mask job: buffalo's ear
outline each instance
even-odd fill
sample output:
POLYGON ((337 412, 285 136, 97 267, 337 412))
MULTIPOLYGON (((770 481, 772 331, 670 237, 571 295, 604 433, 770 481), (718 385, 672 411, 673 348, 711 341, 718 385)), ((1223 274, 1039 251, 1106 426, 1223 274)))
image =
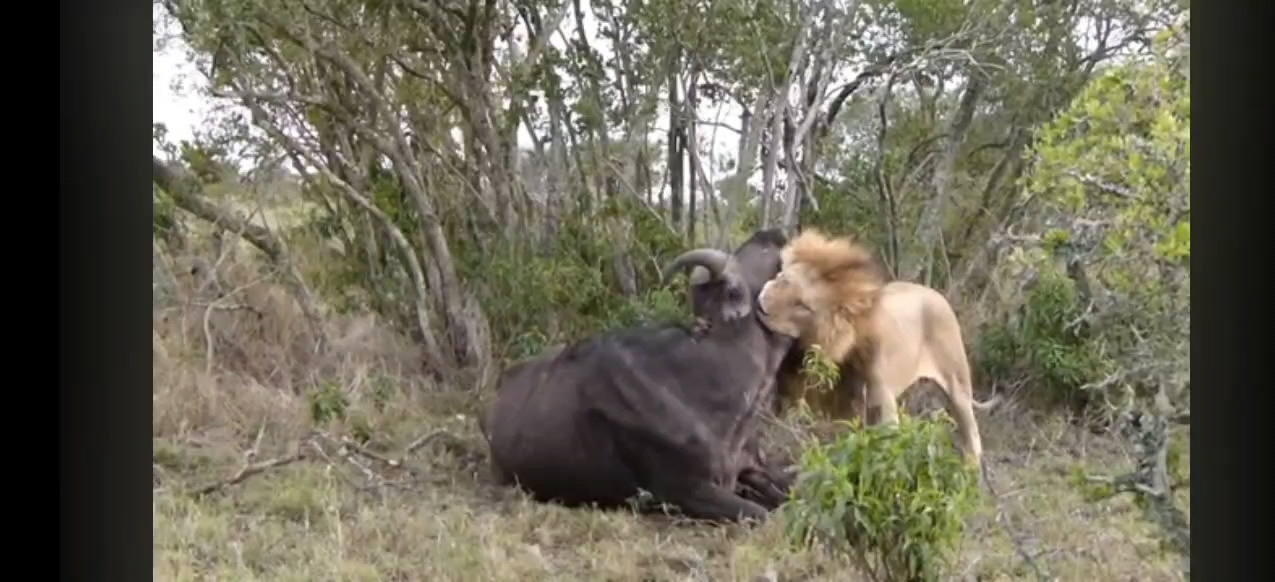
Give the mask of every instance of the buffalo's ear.
POLYGON ((746 281, 741 277, 733 273, 723 276, 724 282, 721 295, 721 312, 724 320, 729 321, 740 319, 746 317, 751 314, 753 308, 752 303, 752 295, 746 281))

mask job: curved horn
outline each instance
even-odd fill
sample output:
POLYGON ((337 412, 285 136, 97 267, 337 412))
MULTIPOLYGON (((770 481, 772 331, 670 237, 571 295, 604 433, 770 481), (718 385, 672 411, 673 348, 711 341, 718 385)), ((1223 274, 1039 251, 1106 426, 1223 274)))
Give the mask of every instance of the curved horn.
POLYGON ((706 268, 697 265, 697 266, 692 267, 688 280, 689 284, 692 286, 700 285, 709 281, 710 279, 710 274, 706 268))
POLYGON ((669 263, 662 272, 662 278, 668 279, 679 270, 688 266, 697 265, 705 267, 713 280, 720 277, 727 268, 732 257, 723 251, 710 248, 702 248, 685 252, 669 263))

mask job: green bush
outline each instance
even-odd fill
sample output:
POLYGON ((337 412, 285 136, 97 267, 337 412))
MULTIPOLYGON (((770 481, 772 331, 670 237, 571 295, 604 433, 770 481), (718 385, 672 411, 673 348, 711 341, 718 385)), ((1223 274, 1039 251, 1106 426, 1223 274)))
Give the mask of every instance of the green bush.
POLYGON ((307 391, 307 399, 309 404, 311 420, 317 425, 322 426, 333 420, 344 420, 350 403, 344 392, 343 388, 337 383, 330 380, 324 380, 319 382, 307 391))
POLYGON ((788 500, 780 510, 790 542, 802 546, 817 545, 851 559, 875 580, 936 580, 942 567, 952 556, 963 531, 965 518, 975 509, 980 492, 977 472, 960 457, 950 440, 951 420, 920 420, 901 415, 899 424, 848 430, 845 435, 827 444, 813 444, 803 453, 800 476, 788 500))
POLYGON ((814 344, 802 356, 802 373, 809 383, 819 392, 830 392, 836 388, 840 378, 840 367, 826 355, 820 345, 814 344))
MULTIPOLYGON (((639 324, 689 320, 684 285, 662 286, 658 272, 663 262, 685 249, 685 243, 661 221, 629 199, 619 196, 593 211, 563 214, 555 235, 547 246, 520 235, 511 241, 497 234, 493 225, 478 225, 455 219, 442 221, 461 284, 475 292, 489 324, 496 357, 516 359, 532 355, 549 345, 568 342, 605 329, 639 324), (623 247, 635 271, 637 294, 627 297, 621 292, 616 275, 616 250, 623 247), (471 233, 480 230, 481 245, 471 233)), ((314 290, 338 312, 368 308, 408 329, 415 326, 414 290, 397 249, 382 244, 377 253, 369 253, 367 241, 382 238, 355 212, 347 212, 331 194, 336 207, 314 205, 304 221, 288 233, 293 249, 304 248, 322 259, 312 259, 303 274, 314 290), (325 248, 333 241, 339 242, 342 253, 325 248), (367 297, 349 292, 355 288, 365 290, 367 297)), ((411 242, 422 243, 414 208, 405 204, 393 178, 380 176, 373 180, 372 197, 411 242)), ((311 191, 312 198, 325 198, 323 187, 311 191)))
POLYGON ((662 282, 658 270, 668 260, 685 249, 685 244, 662 223, 623 199, 615 199, 591 217, 565 215, 560 223, 556 238, 548 248, 529 248, 525 245, 495 244, 485 251, 468 244, 456 244, 461 277, 475 286, 492 330, 498 355, 515 360, 532 355, 549 345, 573 341, 599 331, 620 327, 690 320, 684 282, 662 282), (635 271, 637 294, 627 297, 621 292, 616 275, 616 247, 624 246, 635 271), (627 224, 631 233, 625 242, 618 243, 609 225, 627 224))
POLYGON ((981 377, 1011 382, 1025 380, 1031 387, 1029 394, 1049 406, 1066 405, 1083 407, 1089 400, 1081 387, 1104 376, 1110 364, 1102 355, 1097 344, 1088 337, 1082 318, 1086 306, 1077 296, 1074 282, 1060 273, 1047 271, 1041 274, 1036 283, 1026 294, 1021 308, 1016 315, 995 320, 983 326, 973 355, 981 377))
POLYGON ((802 228, 818 228, 830 233, 851 234, 884 254, 888 241, 882 230, 882 216, 874 195, 864 195, 861 185, 872 179, 864 175, 865 170, 853 165, 842 169, 850 178, 835 186, 820 182, 815 183, 815 195, 820 204, 818 210, 806 203, 800 210, 802 228))

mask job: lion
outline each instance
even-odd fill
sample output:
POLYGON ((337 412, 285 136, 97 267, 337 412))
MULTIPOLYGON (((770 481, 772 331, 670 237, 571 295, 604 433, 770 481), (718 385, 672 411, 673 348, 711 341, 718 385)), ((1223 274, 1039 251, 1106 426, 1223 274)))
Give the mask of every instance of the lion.
POLYGON ((843 370, 839 397, 849 400, 849 414, 856 415, 867 425, 898 422, 897 400, 918 380, 931 380, 943 391, 946 409, 958 425, 958 444, 967 460, 981 467, 982 443, 973 409, 987 409, 999 403, 1000 395, 983 404, 973 398, 970 368, 959 323, 947 298, 929 287, 905 281, 887 282, 883 271, 866 248, 847 237, 829 238, 818 230, 806 229, 781 250, 782 270, 762 287, 759 297, 760 310, 774 330, 798 337, 800 346, 807 349, 817 345, 843 370))

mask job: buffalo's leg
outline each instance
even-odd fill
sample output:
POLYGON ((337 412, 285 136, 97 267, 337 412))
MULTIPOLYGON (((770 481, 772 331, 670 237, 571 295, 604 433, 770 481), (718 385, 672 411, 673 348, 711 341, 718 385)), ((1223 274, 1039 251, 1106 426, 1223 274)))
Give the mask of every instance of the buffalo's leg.
POLYGON ((785 468, 786 463, 774 461, 768 463, 758 454, 754 464, 741 471, 738 477, 739 481, 748 485, 766 497, 767 501, 760 502, 771 510, 777 507, 787 500, 788 493, 796 480, 796 471, 785 468))
POLYGON ((717 486, 706 483, 680 495, 667 496, 668 500, 676 504, 684 514, 692 518, 728 522, 734 522, 748 519, 764 521, 769 512, 763 506, 717 486))
POLYGON ((755 495, 749 495, 745 497, 758 503, 768 510, 773 510, 786 501, 791 482, 787 475, 764 467, 749 467, 740 472, 739 479, 739 484, 747 487, 755 495))
POLYGON ((760 491, 741 479, 736 482, 735 489, 735 494, 743 498, 761 505, 769 511, 775 508, 771 507, 769 498, 760 491))
POLYGON ((769 511, 774 509, 778 504, 776 500, 776 487, 762 472, 754 468, 746 468, 739 473, 736 483, 735 492, 738 496, 761 505, 769 511))
POLYGON ((766 467, 767 474, 782 492, 786 493, 791 489, 795 482, 797 477, 797 471, 795 468, 791 469, 785 468, 775 462, 766 467))

